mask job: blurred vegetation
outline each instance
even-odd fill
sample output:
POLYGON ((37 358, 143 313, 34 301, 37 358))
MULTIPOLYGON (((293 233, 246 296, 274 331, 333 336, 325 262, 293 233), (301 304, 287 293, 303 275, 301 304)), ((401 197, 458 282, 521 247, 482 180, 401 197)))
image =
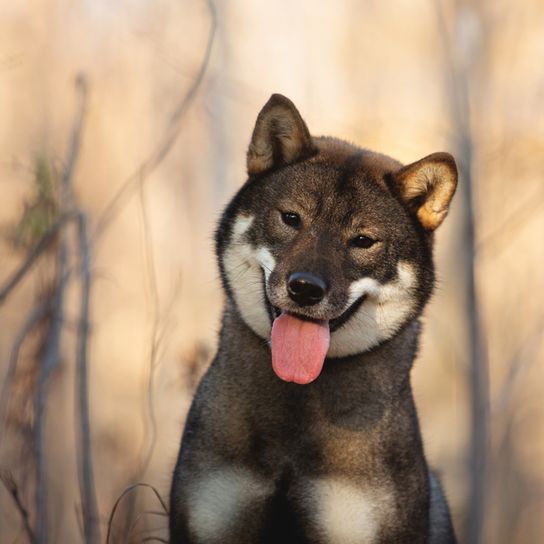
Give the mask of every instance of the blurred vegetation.
POLYGON ((362 0, 290 3, 189 1, 131 2, 29 0, 6 3, 0 13, 0 144, 0 229, 0 286, 0 544, 25 541, 90 542, 85 524, 96 524, 111 543, 165 540, 167 522, 159 497, 166 497, 184 419, 194 388, 214 352, 222 299, 213 253, 212 233, 222 206, 244 180, 245 151, 257 113, 272 92, 281 92, 294 100, 313 133, 335 135, 409 163, 439 149, 454 152, 461 170, 460 190, 436 243, 439 285, 424 318, 424 337, 413 377, 428 458, 443 479, 461 543, 528 544, 540 541, 544 530, 544 364, 543 326, 544 210, 541 152, 544 148, 543 88, 544 6, 537 0, 450 0, 391 3, 362 0), (477 425, 484 425, 483 523, 470 537, 466 530, 473 479, 477 425), (77 347, 83 331, 89 347, 90 446, 82 449, 77 347), (61 192, 69 159, 67 141, 81 151, 72 182, 80 213, 55 230, 63 216, 61 192), (87 120, 82 142, 70 135, 76 108, 72 82, 82 70, 90 82, 87 120), (81 487, 83 453, 92 456, 99 518, 89 514, 81 487), (93 279, 89 324, 81 319, 85 272, 83 210, 89 217, 87 272, 93 279), (470 330, 476 296, 482 364, 479 386, 475 386, 470 330), (49 496, 38 535, 37 461, 49 496), (55 364, 45 380, 38 377, 48 350, 55 364), (23 266, 49 232, 50 238, 27 269, 23 266), (36 433, 39 419, 44 430, 41 453, 37 456, 36 433), (42 383, 46 403, 40 412, 36 400, 37 385, 42 383), (18 269, 23 277, 6 290, 18 269), (470 402, 476 392, 482 393, 479 403, 470 402))
POLYGON ((15 249, 28 251, 44 236, 59 218, 59 176, 49 159, 41 155, 35 158, 34 174, 32 181, 32 188, 29 199, 24 205, 23 212, 10 237, 15 249))

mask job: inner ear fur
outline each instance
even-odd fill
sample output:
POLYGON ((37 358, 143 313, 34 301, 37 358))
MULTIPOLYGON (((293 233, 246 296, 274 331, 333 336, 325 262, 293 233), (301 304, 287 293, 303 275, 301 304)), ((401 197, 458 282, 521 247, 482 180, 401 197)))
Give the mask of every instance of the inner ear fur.
POLYGON ((422 226, 427 230, 433 231, 439 226, 447 215, 450 202, 456 190, 458 175, 456 164, 454 159, 449 153, 439 152, 427 156, 418 161, 403 167, 393 176, 400 191, 401 196, 415 213, 422 226))
POLYGON ((291 100, 280 94, 273 94, 259 113, 247 154, 247 171, 250 176, 261 173, 273 167, 288 164, 312 155, 316 150, 308 129, 300 114, 291 100))

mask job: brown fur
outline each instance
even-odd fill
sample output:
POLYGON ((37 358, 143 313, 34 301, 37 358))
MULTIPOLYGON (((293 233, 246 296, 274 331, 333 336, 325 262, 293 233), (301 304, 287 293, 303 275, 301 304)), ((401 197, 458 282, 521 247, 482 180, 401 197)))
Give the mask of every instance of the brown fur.
POLYGON ((370 537, 372 544, 451 544, 455 542, 447 507, 438 482, 428 473, 410 383, 410 372, 417 350, 420 330, 419 316, 433 289, 432 232, 443 220, 456 185, 455 161, 446 153, 434 154, 405 167, 393 159, 332 138, 312 138, 298 111, 288 99, 275 94, 260 112, 248 152, 248 180, 228 206, 217 231, 217 255, 227 298, 217 356, 200 384, 188 417, 172 485, 170 522, 172 543, 249 543, 335 544, 337 539, 370 537), (329 355, 318 378, 305 386, 281 381, 272 369, 269 341, 271 324, 277 311, 294 313, 301 319, 329 321, 331 335, 329 355), (321 277, 328 292, 322 302, 302 307, 287 293, 287 278, 298 270, 321 277), (376 293, 369 292, 350 302, 351 290, 361 280, 368 281, 376 293), (292 227, 282 219, 285 212, 297 215, 301 224, 292 227), (370 246, 361 248, 352 243, 360 235, 372 238, 370 246), (347 338, 351 344, 334 344, 336 338, 347 338), (343 519, 351 509, 359 507, 357 515, 343 519), (264 249, 268 260, 256 260, 264 249))

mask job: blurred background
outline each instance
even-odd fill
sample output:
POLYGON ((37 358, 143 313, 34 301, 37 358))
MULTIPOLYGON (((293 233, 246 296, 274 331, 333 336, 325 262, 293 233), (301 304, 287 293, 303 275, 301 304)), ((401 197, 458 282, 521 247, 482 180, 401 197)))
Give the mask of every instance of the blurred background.
POLYGON ((425 330, 413 378, 428 459, 443 480, 461 543, 526 544, 539 541, 544 533, 543 272, 544 266, 544 7, 539 0, 340 0, 335 2, 210 0, 23 0, 0 5, 0 543, 167 542, 165 505, 186 411, 198 379, 213 357, 223 297, 213 254, 213 231, 222 208, 245 179, 245 154, 256 115, 271 93, 280 91, 295 102, 313 134, 335 135, 409 163, 435 151, 449 150, 458 160, 462 180, 449 217, 437 235, 438 288, 424 316, 425 330))

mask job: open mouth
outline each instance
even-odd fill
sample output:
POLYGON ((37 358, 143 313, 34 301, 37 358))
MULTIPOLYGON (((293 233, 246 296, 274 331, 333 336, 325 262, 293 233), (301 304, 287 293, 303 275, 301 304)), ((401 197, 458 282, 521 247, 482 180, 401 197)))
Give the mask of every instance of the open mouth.
MULTIPOLYGON (((329 327, 331 333, 337 330, 345 324, 357 311, 361 306, 366 298, 366 295, 363 295, 356 300, 339 316, 328 321, 329 327)), ((271 323, 282 314, 282 310, 271 303, 266 292, 266 286, 263 284, 263 290, 265 302, 267 306, 271 322, 271 323)), ((315 319, 300 313, 291 311, 286 311, 291 315, 303 321, 318 323, 323 320, 315 319)))
MULTIPOLYGON (((348 322, 350 318, 361 306, 365 300, 366 294, 360 297, 340 315, 329 321, 329 327, 331 332, 338 330, 343 325, 348 322)), ((282 314, 282 310, 275 305, 274 307, 266 295, 265 296, 270 316, 271 322, 282 314)), ((322 320, 313 318, 306 315, 300 314, 297 312, 288 311, 289 314, 303 321, 311 321, 309 322, 317 323, 322 320)))
POLYGON ((272 367, 277 376, 284 381, 302 384, 307 384, 317 379, 321 372, 329 349, 331 333, 343 326, 354 315, 364 302, 367 295, 363 295, 356 300, 339 316, 330 320, 319 320, 297 312, 287 311, 282 310, 271 303, 266 291, 266 279, 263 272, 263 298, 267 307, 272 327, 270 342, 272 357, 272 367))

